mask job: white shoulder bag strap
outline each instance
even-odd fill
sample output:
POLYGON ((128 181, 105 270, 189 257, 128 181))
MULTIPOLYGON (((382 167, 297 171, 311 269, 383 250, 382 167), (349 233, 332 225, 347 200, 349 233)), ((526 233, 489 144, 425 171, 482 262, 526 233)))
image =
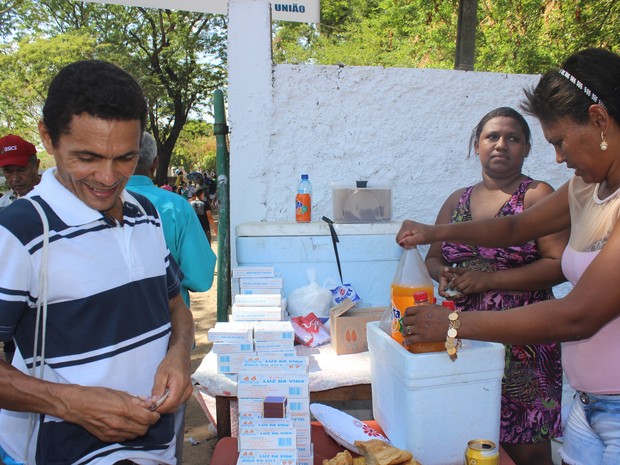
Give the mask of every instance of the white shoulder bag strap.
MULTIPOLYGON (((48 298, 48 266, 49 244, 49 222, 41 204, 28 197, 23 198, 29 200, 41 218, 43 230, 43 240, 41 252, 41 262, 39 272, 39 280, 38 285, 39 291, 37 301, 37 310, 35 324, 33 359, 32 366, 30 371, 32 376, 40 379, 44 378, 46 336, 46 329, 48 298), (39 348, 39 335, 41 332, 40 351, 40 358, 38 354, 39 348), (37 371, 37 361, 40 365, 37 371)), ((27 459, 26 463, 30 463, 29 454, 30 445, 34 434, 35 425, 38 414, 31 414, 30 425, 26 447, 25 456, 27 459)), ((35 463, 34 457, 32 463, 35 463)))

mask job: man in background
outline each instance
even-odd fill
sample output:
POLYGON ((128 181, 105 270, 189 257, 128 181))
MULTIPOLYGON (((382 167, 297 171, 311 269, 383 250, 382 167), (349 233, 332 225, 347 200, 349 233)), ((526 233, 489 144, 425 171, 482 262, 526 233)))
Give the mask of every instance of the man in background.
MULTIPOLYGON (((158 165, 157 144, 151 133, 143 132, 141 146, 137 166, 126 187, 130 191, 142 194, 154 204, 160 215, 166 243, 173 257, 184 275, 181 285, 181 294, 187 306, 190 306, 189 290, 196 292, 203 292, 210 289, 213 281, 216 258, 203 232, 200 224, 191 206, 183 196, 158 187, 153 183, 152 178, 158 165)), ((182 463, 182 449, 184 433, 185 404, 180 406, 175 415, 175 429, 177 436, 177 450, 176 455, 178 464, 182 463)))
POLYGON ((40 180, 39 171, 40 161, 37 157, 37 152, 35 146, 31 143, 16 135, 10 134, 0 138, 0 166, 10 190, 3 195, 0 199, 0 209, 6 207, 16 199, 25 195, 32 190, 34 186, 38 184, 40 180))
MULTIPOLYGON (((10 134, 0 138, 0 166, 10 190, 3 195, 0 199, 0 211, 18 198, 25 195, 32 190, 34 186, 38 184, 40 180, 39 172, 40 161, 37 157, 36 147, 33 144, 16 135, 10 134)), ((3 342, 3 349, 5 360, 10 363, 12 360, 15 350, 15 344, 11 339, 3 342)))
POLYGON ((194 198, 190 199, 190 204, 194 210, 205 234, 210 244, 213 230, 213 235, 217 234, 210 204, 208 197, 207 199, 205 188, 199 187, 195 192, 194 198))
POLYGON ((158 162, 156 141, 151 134, 145 132, 142 136, 142 143, 137 166, 126 187, 130 191, 136 192, 145 196, 154 204, 160 215, 166 243, 183 274, 181 293, 186 305, 190 305, 189 294, 188 290, 195 292, 202 292, 207 291, 212 287, 216 257, 204 235, 201 225, 188 201, 182 196, 158 187, 152 181, 158 162))

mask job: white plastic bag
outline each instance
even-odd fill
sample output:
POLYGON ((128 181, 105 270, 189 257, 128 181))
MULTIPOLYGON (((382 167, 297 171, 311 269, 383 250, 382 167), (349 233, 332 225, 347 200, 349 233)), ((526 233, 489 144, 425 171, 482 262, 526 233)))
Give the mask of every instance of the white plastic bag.
POLYGON ((290 292, 287 299, 288 311, 291 316, 305 316, 312 312, 319 318, 329 318, 329 310, 332 300, 332 293, 327 289, 323 288, 316 283, 316 269, 310 268, 307 272, 309 283, 308 285, 296 289, 290 292))

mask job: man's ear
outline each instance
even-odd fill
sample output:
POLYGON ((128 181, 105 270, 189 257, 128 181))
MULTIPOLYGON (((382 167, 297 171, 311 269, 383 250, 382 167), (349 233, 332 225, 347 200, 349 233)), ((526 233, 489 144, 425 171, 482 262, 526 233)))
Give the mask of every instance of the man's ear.
POLYGON ((39 121, 38 126, 39 134, 42 142, 48 154, 53 155, 55 152, 51 137, 48 132, 46 127, 43 122, 44 121, 39 121))

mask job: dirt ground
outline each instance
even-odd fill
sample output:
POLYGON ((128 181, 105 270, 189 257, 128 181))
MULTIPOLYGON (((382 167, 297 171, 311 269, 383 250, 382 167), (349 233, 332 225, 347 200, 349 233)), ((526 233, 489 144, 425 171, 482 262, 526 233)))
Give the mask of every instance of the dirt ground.
MULTIPOLYGON (((186 412, 184 445, 183 446, 183 465, 209 465, 214 448, 217 441, 215 429, 210 423, 206 415, 194 397, 188 401, 186 412), (192 445, 190 439, 198 441, 197 445, 192 445)), ((217 283, 215 279, 213 288, 209 292, 191 294, 191 308, 195 322, 196 348, 192 355, 192 372, 197 369, 204 356, 210 349, 212 344, 208 342, 207 332, 216 322, 217 283)))

